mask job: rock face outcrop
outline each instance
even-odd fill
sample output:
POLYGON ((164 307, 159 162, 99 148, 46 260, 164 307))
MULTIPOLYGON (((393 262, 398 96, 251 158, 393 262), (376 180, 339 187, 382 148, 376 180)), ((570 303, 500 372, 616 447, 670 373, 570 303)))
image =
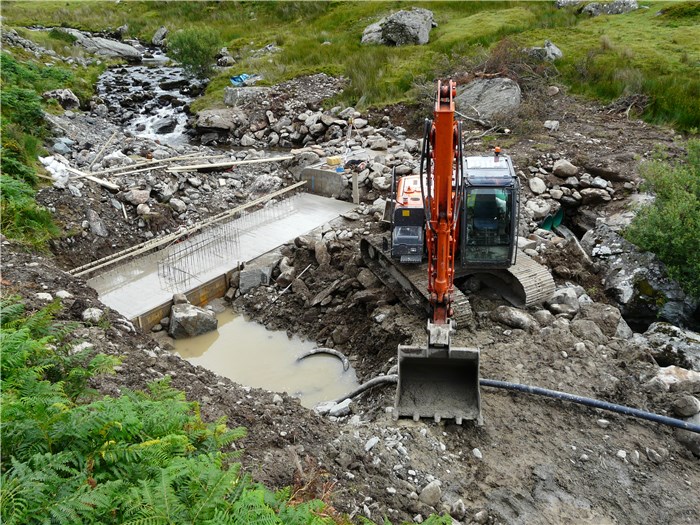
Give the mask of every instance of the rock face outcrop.
POLYGON ((411 10, 404 10, 394 13, 367 27, 363 33, 362 44, 380 44, 392 46, 415 45, 423 45, 428 43, 430 31, 435 24, 432 11, 421 8, 415 8, 411 10))
POLYGON ((208 311, 188 303, 174 304, 171 310, 169 329, 169 335, 176 339, 200 335, 217 329, 218 325, 218 321, 214 315, 208 311))
POLYGON ((524 50, 529 54, 541 60, 554 61, 563 58, 563 52, 554 44, 549 40, 545 40, 544 47, 534 47, 524 50))
POLYGON ((133 46, 122 42, 101 37, 93 36, 78 30, 70 28, 57 28, 60 30, 76 38, 76 44, 82 46, 90 53, 101 56, 123 58, 127 60, 139 62, 142 57, 141 52, 133 46))
POLYGON ((509 78, 494 78, 492 79, 477 79, 464 86, 458 87, 455 102, 457 110, 467 115, 477 117, 484 120, 488 120, 498 114, 503 114, 515 111, 521 104, 521 90, 518 84, 509 78))
POLYGON ((647 326, 656 321, 663 320, 679 326, 693 326, 698 322, 694 317, 698 305, 697 301, 685 294, 679 285, 668 277, 665 266, 651 252, 642 252, 634 245, 627 241, 605 224, 600 224, 585 234, 581 242, 582 246, 593 258, 601 263, 604 278, 606 293, 614 299, 623 315, 629 323, 647 326))
POLYGON ((700 334, 663 322, 656 322, 651 325, 644 335, 649 344, 651 353, 660 366, 667 366, 674 365, 700 372, 700 334))
POLYGON ((76 95, 69 89, 58 89, 45 92, 41 95, 45 99, 55 99, 65 109, 77 109, 80 105, 80 101, 76 95))

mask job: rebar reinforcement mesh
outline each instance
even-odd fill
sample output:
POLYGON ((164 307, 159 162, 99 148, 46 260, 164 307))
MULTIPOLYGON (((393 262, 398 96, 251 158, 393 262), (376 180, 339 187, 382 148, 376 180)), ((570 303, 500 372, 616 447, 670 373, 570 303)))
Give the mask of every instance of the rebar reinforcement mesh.
POLYGON ((182 238, 165 248, 157 261, 159 282, 162 289, 177 293, 186 291, 201 280, 197 277, 226 262, 231 269, 239 265, 240 241, 240 233, 286 217, 291 212, 298 197, 296 195, 280 201, 271 201, 262 209, 244 214, 227 222, 211 226, 188 238, 182 238))

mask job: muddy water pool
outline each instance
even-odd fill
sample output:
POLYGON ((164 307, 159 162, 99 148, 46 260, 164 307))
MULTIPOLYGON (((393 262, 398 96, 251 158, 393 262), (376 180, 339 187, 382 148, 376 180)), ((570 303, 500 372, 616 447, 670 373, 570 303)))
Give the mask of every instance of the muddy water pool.
POLYGON ((269 331, 263 326, 228 310, 218 315, 219 327, 217 331, 193 338, 177 340, 174 349, 182 357, 193 364, 209 369, 240 384, 288 394, 300 398, 301 404, 311 409, 317 403, 334 399, 354 389, 358 384, 354 369, 343 370, 343 365, 338 358, 326 355, 314 355, 297 363, 297 356, 316 347, 315 343, 295 337, 289 338, 284 331, 269 331))

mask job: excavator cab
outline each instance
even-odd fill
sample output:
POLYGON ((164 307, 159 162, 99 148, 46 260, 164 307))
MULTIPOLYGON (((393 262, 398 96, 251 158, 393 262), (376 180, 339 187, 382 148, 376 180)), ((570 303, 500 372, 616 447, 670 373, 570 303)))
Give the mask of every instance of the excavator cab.
POLYGON ((508 268, 514 264, 517 251, 517 242, 519 194, 519 181, 514 171, 510 157, 498 154, 493 157, 466 157, 465 162, 465 180, 461 226, 463 234, 460 240, 460 259, 462 268, 494 269, 508 268))

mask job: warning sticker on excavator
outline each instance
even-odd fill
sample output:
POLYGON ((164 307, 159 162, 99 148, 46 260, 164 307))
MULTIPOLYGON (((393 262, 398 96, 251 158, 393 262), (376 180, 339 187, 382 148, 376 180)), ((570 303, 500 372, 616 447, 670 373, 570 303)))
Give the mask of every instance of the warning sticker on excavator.
POLYGON ((402 210, 402 216, 410 216, 410 210, 402 210))

